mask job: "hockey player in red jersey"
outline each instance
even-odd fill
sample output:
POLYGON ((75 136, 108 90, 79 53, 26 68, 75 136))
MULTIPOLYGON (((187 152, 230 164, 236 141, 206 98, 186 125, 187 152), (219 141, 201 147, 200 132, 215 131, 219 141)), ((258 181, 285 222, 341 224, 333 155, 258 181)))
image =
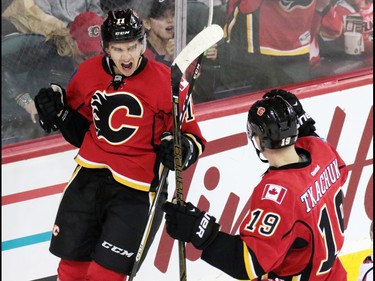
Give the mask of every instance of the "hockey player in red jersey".
MULTIPOLYGON (((87 60, 79 66, 69 82, 66 91, 58 85, 52 83, 49 88, 42 88, 35 99, 41 125, 47 132, 59 129, 66 140, 80 149, 75 159, 78 165, 65 191, 59 207, 52 233, 50 252, 61 258, 58 269, 58 280, 64 281, 91 280, 124 280, 130 275, 148 218, 148 214, 157 186, 162 162, 169 170, 174 170, 173 145, 171 136, 172 126, 171 69, 162 63, 146 59, 143 54, 146 48, 146 40, 141 18, 131 9, 110 11, 101 28, 102 43, 104 54, 87 60)), ((195 162, 204 149, 206 141, 202 135, 194 115, 194 111, 191 107, 182 123, 183 170, 195 162)), ((155 218, 142 256, 143 260, 161 222, 163 213, 160 208, 156 208, 155 218)), ((187 96, 188 82, 182 79, 180 86, 182 101, 187 96)), ((160 198, 167 200, 167 185, 160 198)))
POLYGON ((342 187, 347 178, 347 167, 335 149, 329 143, 315 135, 315 122, 303 109, 301 104, 294 94, 281 90, 271 90, 261 99, 253 104, 248 113, 247 133, 261 159, 269 163, 268 169, 252 193, 248 213, 240 227, 238 236, 219 231, 220 225, 216 223, 216 219, 205 211, 201 211, 188 201, 184 206, 166 202, 163 206, 166 222, 166 230, 171 237, 182 241, 189 242, 202 251, 201 259, 237 279, 244 280, 256 280, 343 281, 347 280, 347 274, 337 255, 343 246, 344 238, 343 197, 342 187))

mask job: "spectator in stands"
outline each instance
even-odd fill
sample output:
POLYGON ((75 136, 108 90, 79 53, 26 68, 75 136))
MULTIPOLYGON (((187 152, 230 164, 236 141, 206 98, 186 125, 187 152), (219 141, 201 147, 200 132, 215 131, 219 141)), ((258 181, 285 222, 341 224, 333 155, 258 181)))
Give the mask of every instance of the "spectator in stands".
POLYGON ((226 24, 224 29, 226 42, 227 52, 225 56, 227 58, 225 71, 226 83, 229 87, 250 87, 250 90, 259 90, 308 80, 310 76, 309 58, 312 20, 316 9, 323 10, 326 0, 298 1, 287 1, 257 0, 253 1, 243 0, 229 0, 228 5, 226 24))
POLYGON ((341 33, 343 26, 340 19, 338 15, 333 8, 331 4, 329 4, 319 13, 315 13, 313 19, 311 34, 312 38, 310 46, 310 64, 313 69, 320 65, 321 60, 320 53, 320 46, 319 42, 321 39, 320 34, 322 26, 329 26, 329 30, 327 30, 326 36, 333 40, 333 39, 337 38, 337 34, 341 33))
POLYGON ((322 15, 319 31, 320 40, 318 42, 322 55, 331 56, 337 55, 341 57, 344 52, 344 32, 351 28, 350 24, 344 25, 346 16, 358 16, 362 21, 362 32, 364 47, 364 54, 372 57, 373 51, 373 4, 372 0, 339 0, 322 15))
MULTIPOLYGON (((154 0, 148 15, 144 20, 144 25, 146 29, 147 37, 147 49, 145 53, 145 56, 150 59, 154 59, 170 66, 176 56, 175 51, 174 26, 175 28, 175 1, 171 0, 166 0, 162 1, 154 0)), ((215 44, 214 46, 207 50, 203 61, 200 75, 196 82, 193 92, 194 100, 197 103, 214 99, 214 85, 209 66, 217 59, 218 52, 215 44)), ((201 29, 196 29, 194 34, 189 27, 194 25, 188 23, 187 35, 187 43, 199 32, 205 27, 201 25, 201 29)), ((187 17, 189 23, 197 23, 196 18, 192 11, 187 17)), ((188 76, 192 75, 193 68, 188 68, 188 76)), ((204 4, 197 2, 199 4, 204 6, 204 4)), ((205 22, 207 26, 207 17, 205 22)), ((208 17, 208 9, 206 15, 208 17)))
MULTIPOLYGON (((162 1, 154 0, 147 18, 144 19, 144 23, 147 31, 148 49, 145 53, 147 57, 155 59, 164 63, 170 66, 173 61, 175 55, 174 52, 174 48, 175 4, 175 0, 166 0, 162 1)), ((187 42, 188 42, 207 25, 208 7, 203 3, 195 1, 188 1, 188 8, 189 14, 192 18, 188 17, 187 36, 187 42), (197 15, 197 12, 204 12, 197 15)), ((213 60, 217 58, 217 48, 210 48, 207 52, 206 57, 213 60)))
POLYGON ((35 126, 31 123, 36 123, 36 111, 33 99, 34 95, 40 87, 40 84, 44 84, 46 79, 62 85, 67 84, 74 69, 79 63, 89 57, 102 52, 100 40, 100 26, 104 20, 94 12, 84 12, 77 16, 70 26, 69 33, 71 40, 66 42, 71 42, 71 55, 63 57, 58 54, 56 47, 51 41, 45 41, 45 36, 34 34, 12 34, 3 38, 2 75, 3 79, 2 88, 2 122, 2 143, 7 143, 40 137, 45 135, 44 131, 38 126, 35 126))
POLYGON ((35 4, 39 6, 44 12, 57 18, 64 22, 68 27, 81 12, 85 11, 89 11, 93 12, 102 17, 104 17, 104 14, 101 8, 99 0, 72 1, 62 1, 40 0, 34 0, 35 4))
POLYGON ((175 56, 174 52, 175 48, 174 33, 175 21, 175 4, 173 0, 167 0, 160 2, 158 0, 154 0, 151 8, 147 18, 143 20, 146 31, 147 37, 147 48, 145 54, 146 57, 150 59, 154 59, 163 63, 169 66, 171 66, 175 56))
POLYGON ((102 17, 104 16, 103 11, 101 10, 99 0, 75 1, 64 1, 66 2, 43 0, 13 0, 13 1, 2 14, 2 17, 8 20, 22 33, 33 33, 45 35, 46 39, 56 44, 59 55, 64 56, 72 56, 75 49, 68 31, 75 17, 84 12, 91 11, 102 17))

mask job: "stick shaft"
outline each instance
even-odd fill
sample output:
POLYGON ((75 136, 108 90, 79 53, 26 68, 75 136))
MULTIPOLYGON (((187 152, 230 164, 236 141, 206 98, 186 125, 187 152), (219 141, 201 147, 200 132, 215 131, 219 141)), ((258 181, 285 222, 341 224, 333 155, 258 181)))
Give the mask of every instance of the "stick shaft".
POLYGON ((138 270, 143 253, 145 247, 148 239, 149 234, 151 230, 153 220, 155 215, 156 209, 157 204, 159 203, 159 199, 163 189, 164 184, 166 183, 166 178, 167 180, 169 170, 165 167, 163 167, 162 173, 160 177, 159 183, 156 192, 155 197, 153 201, 149 212, 148 219, 140 244, 140 245, 137 252, 135 262, 133 266, 131 274, 129 277, 128 281, 132 281, 134 278, 138 270))
MULTIPOLYGON (((183 63, 177 68, 178 56, 172 66, 172 108, 174 136, 174 159, 175 167, 176 189, 176 194, 177 204, 184 204, 183 188, 182 165, 181 129, 185 114, 189 104, 195 82, 199 73, 203 56, 204 50, 200 52, 194 72, 190 82, 188 93, 185 99, 182 111, 180 115, 179 106, 180 103, 179 90, 180 81, 188 65, 183 63)), ((187 281, 186 256, 186 244, 182 241, 178 241, 179 259, 180 281, 187 281)), ((213 0, 210 0, 208 25, 209 27, 212 23, 213 0)), ((207 49, 214 44, 212 44, 205 49, 207 49)))
MULTIPOLYGON (((176 65, 172 65, 172 105, 173 127, 174 154, 175 181, 176 185, 176 194, 177 204, 183 204, 184 201, 183 192, 182 161, 181 131, 180 116, 180 93, 179 89, 180 85, 180 81, 183 74, 180 69, 176 65)), ((179 241, 178 247, 179 251, 179 261, 180 277, 180 281, 186 281, 187 278, 186 273, 186 248, 184 242, 179 241)))

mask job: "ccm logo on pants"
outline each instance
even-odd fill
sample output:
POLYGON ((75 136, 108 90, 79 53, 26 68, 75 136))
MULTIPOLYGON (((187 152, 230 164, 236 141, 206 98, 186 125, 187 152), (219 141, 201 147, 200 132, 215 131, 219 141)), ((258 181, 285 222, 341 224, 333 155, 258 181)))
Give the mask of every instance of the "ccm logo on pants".
POLYGON ((130 258, 134 253, 131 253, 126 250, 123 249, 111 244, 112 243, 106 242, 108 241, 103 241, 102 245, 104 248, 111 249, 111 251, 112 251, 123 256, 130 258))

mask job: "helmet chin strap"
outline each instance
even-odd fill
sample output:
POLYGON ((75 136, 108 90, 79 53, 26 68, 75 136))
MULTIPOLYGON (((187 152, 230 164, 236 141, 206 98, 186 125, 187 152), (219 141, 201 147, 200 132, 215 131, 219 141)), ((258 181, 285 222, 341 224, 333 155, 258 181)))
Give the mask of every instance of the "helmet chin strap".
POLYGON ((137 70, 140 65, 142 60, 142 55, 141 55, 138 60, 137 65, 137 70))
POLYGON ((257 149, 256 150, 258 157, 260 160, 261 161, 264 163, 268 163, 270 162, 266 159, 263 159, 261 155, 261 151, 257 149))
POLYGON ((142 40, 142 50, 141 50, 137 65, 137 69, 140 66, 142 58, 142 56, 146 50, 147 44, 146 36, 144 36, 142 40))
POLYGON ((267 159, 263 159, 261 155, 261 154, 264 150, 264 146, 263 148, 262 144, 260 144, 260 148, 259 150, 257 146, 254 142, 253 138, 250 139, 253 145, 255 150, 256 150, 257 155, 261 162, 262 161, 264 163, 268 163, 268 160, 267 159))

